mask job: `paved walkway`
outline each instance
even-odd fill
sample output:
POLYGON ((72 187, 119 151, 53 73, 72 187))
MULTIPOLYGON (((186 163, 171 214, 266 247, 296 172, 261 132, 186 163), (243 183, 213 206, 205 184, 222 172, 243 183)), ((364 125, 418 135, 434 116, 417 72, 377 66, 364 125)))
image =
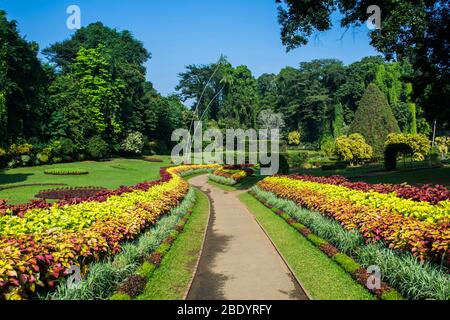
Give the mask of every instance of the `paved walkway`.
POLYGON ((210 224, 208 227, 204 249, 200 262, 198 270, 187 298, 191 300, 246 300, 250 299, 261 300, 291 300, 307 299, 306 295, 295 280, 287 267, 265 234, 245 206, 237 198, 238 192, 229 192, 207 184, 207 176, 199 176, 190 180, 191 184, 199 188, 209 196, 212 207, 210 224))

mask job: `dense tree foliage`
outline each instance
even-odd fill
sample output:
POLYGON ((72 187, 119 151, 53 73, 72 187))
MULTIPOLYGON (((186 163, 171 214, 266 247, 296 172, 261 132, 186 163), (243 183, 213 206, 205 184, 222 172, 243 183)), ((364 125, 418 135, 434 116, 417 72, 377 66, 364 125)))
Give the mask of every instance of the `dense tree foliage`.
POLYGON ((253 127, 256 122, 256 117, 260 110, 258 98, 258 83, 247 66, 240 66, 233 68, 226 58, 222 56, 217 63, 213 63, 208 65, 190 65, 186 67, 186 71, 180 74, 180 82, 177 88, 183 100, 192 100, 196 119, 216 122, 220 128, 228 128, 253 127))
POLYGON ((374 155, 377 156, 382 156, 384 149, 384 143, 390 133, 397 133, 400 131, 399 127, 385 96, 378 88, 375 84, 370 84, 360 102, 353 121, 350 127, 349 133, 358 133, 364 136, 365 139, 368 144, 373 147, 374 155))
MULTIPOLYGON (((449 48, 448 37, 450 25, 450 3, 445 0, 425 1, 427 0, 411 1, 382 0, 376 3, 381 9, 381 29, 370 31, 371 44, 389 60, 401 61, 407 59, 412 63, 414 71, 411 75, 411 80, 414 85, 414 95, 424 108, 429 119, 438 119, 443 124, 450 125, 450 111, 448 107, 448 102, 450 97, 449 82, 449 48)), ((279 21, 282 27, 281 38, 284 45, 290 50, 296 47, 307 44, 309 39, 314 33, 329 30, 332 26, 331 15, 338 10, 342 16, 341 25, 347 28, 360 26, 368 20, 367 8, 375 3, 369 0, 358 1, 336 0, 308 1, 286 0, 276 0, 279 5, 279 21)))
MULTIPOLYGON (((8 20, 4 11, 0 14, 0 144, 11 159, 17 156, 9 146, 29 142, 34 146, 30 150, 37 163, 58 162, 64 157, 71 157, 75 155, 82 160, 85 156, 98 158, 112 152, 120 152, 124 143, 131 133, 143 135, 146 148, 153 152, 166 151, 170 145, 171 132, 176 128, 187 126, 189 111, 180 101, 177 96, 163 97, 145 79, 146 70, 143 64, 151 57, 145 47, 127 31, 119 31, 107 27, 100 23, 95 23, 76 31, 72 37, 64 41, 56 43, 42 51, 49 61, 45 63, 38 59, 38 48, 36 44, 27 42, 17 31, 16 22, 8 20), (62 149, 72 151, 63 153, 62 149), (61 145, 66 148, 56 147, 61 145)), ((20 160, 15 160, 11 165, 26 164, 20 160)))
POLYGON ((21 37, 17 29, 17 25, 15 21, 8 21, 4 11, 0 11, 0 134, 0 146, 9 144, 19 139, 29 139, 33 137, 41 137, 46 133, 45 118, 45 103, 44 98, 46 91, 46 86, 48 79, 46 70, 43 67, 37 57, 38 48, 37 44, 28 42, 21 37))
MULTIPOLYGON (((130 32, 113 29, 98 22, 77 30, 69 39, 51 45, 43 51, 46 61, 39 60, 37 44, 26 41, 18 32, 16 22, 8 20, 4 11, 0 14, 0 160, 13 166, 57 162, 74 159, 101 158, 113 153, 138 153, 142 150, 149 152, 168 153, 171 146, 171 133, 178 128, 192 128, 192 121, 202 119, 206 125, 219 128, 257 128, 281 126, 283 138, 288 138, 288 132, 302 133, 292 139, 293 144, 326 150, 325 154, 331 156, 337 138, 360 132, 373 147, 374 155, 381 156, 388 133, 401 131, 405 134, 430 133, 430 125, 424 117, 424 111, 429 116, 433 107, 428 105, 435 95, 438 85, 432 84, 418 100, 418 93, 424 90, 417 81, 416 61, 408 55, 396 55, 397 62, 387 62, 381 57, 366 57, 349 65, 335 59, 320 59, 301 63, 296 67, 285 67, 277 74, 263 74, 256 79, 247 66, 234 66, 222 55, 217 62, 199 65, 188 65, 180 75, 176 95, 162 96, 146 78, 145 63, 151 56, 140 41, 134 38, 130 32), (192 104, 190 109, 184 103, 192 104)), ((305 43, 311 30, 327 30, 328 11, 332 12, 337 1, 331 1, 323 8, 323 1, 309 2, 302 7, 291 1, 284 1, 286 9, 280 11, 285 43, 294 46, 305 43), (306 8, 317 9, 313 17, 306 8)))

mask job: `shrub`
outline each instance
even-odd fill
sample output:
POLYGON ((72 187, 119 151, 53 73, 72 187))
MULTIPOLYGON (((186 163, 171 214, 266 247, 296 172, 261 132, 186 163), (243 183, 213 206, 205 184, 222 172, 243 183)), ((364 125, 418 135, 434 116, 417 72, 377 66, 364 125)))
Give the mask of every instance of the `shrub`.
POLYGON ((83 169, 65 168, 58 168, 54 169, 48 169, 44 171, 44 174, 49 175, 85 175, 89 173, 88 171, 83 169))
POLYGON ((430 163, 433 165, 439 165, 440 163, 440 153, 438 148, 436 147, 435 147, 431 149, 430 156, 430 163))
POLYGON ((325 137, 321 142, 321 144, 320 149, 322 153, 328 157, 331 157, 333 154, 335 147, 335 140, 331 137, 325 137))
POLYGON ((360 102, 353 121, 349 129, 349 133, 357 133, 362 134, 369 145, 373 147, 373 152, 375 156, 382 156, 384 148, 384 142, 390 133, 395 133, 400 131, 397 121, 394 116, 386 98, 384 95, 375 84, 369 84, 360 102))
POLYGON ((288 144, 291 145, 297 146, 301 144, 300 143, 301 136, 299 131, 293 131, 288 134, 288 144))
POLYGON ((44 199, 56 199, 60 200, 77 199, 86 199, 91 197, 95 197, 98 193, 106 190, 105 188, 97 187, 76 187, 72 188, 66 188, 46 190, 41 191, 34 197, 44 199))
POLYGON ((234 185, 238 182, 237 181, 231 178, 229 178, 221 176, 214 174, 210 174, 209 176, 208 174, 208 179, 217 183, 230 186, 234 185))
POLYGON ((23 155, 21 156, 20 157, 20 158, 22 166, 26 166, 30 164, 31 162, 31 157, 27 155, 23 155))
POLYGON ((430 141, 425 135, 421 134, 409 134, 393 133, 388 135, 387 139, 385 142, 385 149, 388 145, 395 144, 404 144, 408 145, 411 150, 408 154, 413 156, 413 161, 423 161, 430 150, 430 141))
POLYGON ((40 165, 41 164, 47 164, 49 161, 50 160, 48 155, 44 153, 41 152, 37 154, 36 157, 40 165))
POLYGON ((121 145, 121 149, 125 152, 139 155, 142 154, 144 146, 144 136, 139 132, 130 132, 123 141, 121 145))
POLYGON ((341 136, 336 139, 334 153, 340 159, 338 160, 349 162, 353 164, 358 164, 363 162, 372 158, 373 150, 371 146, 367 144, 364 138, 361 134, 352 134, 349 136, 341 136))
POLYGON ((279 157, 279 169, 278 173, 281 174, 289 174, 289 164, 287 159, 287 155, 283 154, 280 154, 279 157))
POLYGON ((9 150, 9 154, 13 156, 19 156, 26 155, 30 155, 32 151, 33 147, 31 144, 24 144, 16 145, 18 144, 14 144, 10 146, 9 150))
POLYGON ((144 277, 140 275, 132 275, 124 282, 119 286, 118 291, 120 293, 127 294, 129 297, 134 298, 136 297, 143 292, 145 288, 147 283, 147 279, 144 277))
POLYGON ((109 147, 107 143, 99 136, 95 136, 91 138, 88 141, 86 148, 88 155, 94 159, 100 159, 106 157, 109 153, 109 147))
MULTIPOLYGON (((442 137, 437 137, 435 140, 436 145, 438 149, 442 159, 446 159, 449 152, 450 144, 450 137, 446 137, 444 136, 442 137)), ((1 156, 1 151, 0 153, 0 158, 1 156)))
POLYGON ((386 146, 385 153, 385 166, 386 170, 391 171, 396 169, 397 165, 397 159, 399 155, 399 154, 403 154, 405 156, 412 155, 413 151, 409 144, 403 143, 391 143, 386 146))
POLYGON ((131 300, 131 298, 128 294, 124 293, 116 293, 110 297, 109 300, 116 301, 131 300))
POLYGON ((293 152, 288 154, 289 162, 290 166, 296 168, 302 168, 307 162, 309 157, 307 152, 293 152))
POLYGON ((68 138, 62 138, 60 141, 60 145, 61 155, 66 156, 72 156, 75 150, 75 148, 74 144, 72 140, 68 138))

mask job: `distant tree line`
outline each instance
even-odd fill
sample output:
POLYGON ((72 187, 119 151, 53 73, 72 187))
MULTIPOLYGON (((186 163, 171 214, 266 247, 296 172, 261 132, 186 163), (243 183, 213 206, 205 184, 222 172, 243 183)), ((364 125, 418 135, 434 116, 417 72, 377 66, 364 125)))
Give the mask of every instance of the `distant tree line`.
MULTIPOLYGON (((348 66, 336 59, 323 59, 300 63, 298 67, 286 67, 277 74, 264 74, 256 79, 247 66, 233 66, 223 55, 217 62, 200 65, 188 65, 181 75, 175 94, 164 97, 146 79, 146 69, 144 65, 151 55, 129 31, 116 31, 99 22, 80 29, 68 39, 51 45, 42 51, 45 61, 38 58, 39 49, 36 43, 25 40, 19 33, 16 22, 8 20, 5 12, 0 10, 0 161, 10 161, 11 166, 36 164, 104 157, 119 153, 168 153, 172 144, 170 140, 172 131, 178 128, 189 128, 192 120, 204 120, 206 127, 227 128, 251 128, 260 126, 259 115, 269 112, 280 113, 284 124, 284 138, 295 132, 295 141, 315 149, 335 141, 340 136, 360 133, 373 148, 374 154, 380 154, 388 134, 394 132, 431 134, 431 123, 439 112, 445 120, 447 113, 436 103, 435 94, 447 79, 440 76, 430 80, 430 86, 424 88, 418 79, 418 61, 406 54, 395 54, 396 62, 387 62, 381 57, 367 57, 348 66)), ((284 7, 280 7, 280 21, 283 27, 282 40, 290 48, 306 43, 310 27, 326 30, 326 25, 319 28, 316 21, 308 21, 309 13, 297 6, 295 1, 284 1, 284 7), (295 17, 305 22, 297 25, 295 17)), ((441 68, 433 74, 446 75, 447 69, 441 68)), ((384 50, 379 49, 388 58, 392 57, 384 50)), ((382 46, 377 37, 376 46, 382 46)), ((322 10, 323 2, 316 10, 322 10)))

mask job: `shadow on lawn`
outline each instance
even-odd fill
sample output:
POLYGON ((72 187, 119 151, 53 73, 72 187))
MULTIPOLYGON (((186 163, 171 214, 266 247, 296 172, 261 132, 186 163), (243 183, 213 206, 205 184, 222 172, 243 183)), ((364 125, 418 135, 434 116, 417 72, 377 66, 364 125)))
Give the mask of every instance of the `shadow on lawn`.
POLYGON ((8 174, 4 173, 7 171, 3 170, 0 170, 0 185, 12 184, 27 181, 30 176, 35 175, 32 173, 28 173, 12 174, 8 174))
POLYGON ((252 176, 245 179, 241 182, 235 185, 234 188, 238 190, 247 190, 251 188, 257 183, 265 178, 267 176, 258 175, 254 175, 256 176, 252 176))

